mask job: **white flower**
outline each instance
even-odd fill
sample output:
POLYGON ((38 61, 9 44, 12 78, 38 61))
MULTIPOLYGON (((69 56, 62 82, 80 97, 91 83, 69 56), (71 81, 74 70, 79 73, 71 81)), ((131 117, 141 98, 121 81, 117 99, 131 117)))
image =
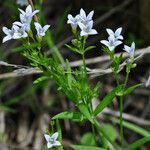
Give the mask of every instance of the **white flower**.
POLYGON ((28 1, 26 0, 17 0, 17 2, 15 2, 21 6, 27 6, 28 5, 28 1))
POLYGON ((50 136, 46 134, 44 134, 44 136, 47 142, 47 147, 50 148, 54 147, 55 146, 61 146, 61 144, 58 140, 57 142, 58 134, 58 132, 56 132, 51 136, 50 136))
POLYGON ((80 18, 79 19, 79 15, 77 15, 74 17, 70 14, 68 15, 68 19, 67 23, 70 24, 71 24, 72 29, 76 29, 80 18))
POLYGON ((2 43, 3 41, 3 43, 9 40, 13 39, 13 38, 15 31, 14 27, 13 25, 11 29, 6 28, 8 27, 3 27, 2 29, 3 31, 6 35, 3 39, 2 43))
POLYGON ((101 40, 100 42, 109 48, 110 51, 113 51, 115 48, 116 47, 122 43, 122 41, 116 40, 116 38, 112 35, 111 34, 108 38, 108 42, 107 40, 101 40))
POLYGON ((41 37, 45 36, 45 32, 47 31, 50 26, 51 25, 46 25, 43 27, 37 22, 34 23, 37 33, 38 36, 41 37))
POLYGON ((25 11, 24 11, 21 9, 18 10, 21 12, 20 17, 20 22, 16 21, 15 23, 14 21, 14 24, 19 26, 23 28, 24 28, 25 31, 29 31, 30 30, 30 26, 32 19, 35 14, 39 12, 39 10, 32 11, 32 8, 30 4, 29 7, 28 5, 25 11))
POLYGON ((27 37, 28 35, 23 28, 19 28, 18 26, 14 25, 13 25, 11 29, 6 28, 8 27, 3 27, 2 31, 3 29, 3 31, 6 35, 3 39, 3 43, 9 40, 14 39, 18 39, 27 37))
POLYGON ((84 25, 84 24, 79 22, 78 24, 81 30, 80 36, 83 36, 94 35, 98 33, 95 29, 91 29, 93 28, 93 21, 90 21, 88 24, 84 25))
POLYGON ((135 43, 133 41, 130 47, 126 45, 124 45, 124 49, 128 54, 129 52, 130 57, 134 57, 135 49, 135 43))
POLYGON ((92 18, 94 14, 94 11, 91 11, 87 16, 85 12, 81 7, 79 16, 80 18, 80 22, 84 24, 85 25, 89 23, 91 20, 92 22, 92 18))
POLYGON ((14 25, 15 32, 13 36, 13 39, 15 39, 25 38, 29 35, 25 32, 24 28, 20 27, 14 25))
POLYGON ((114 32, 110 29, 106 29, 106 30, 110 37, 112 34, 114 36, 116 40, 123 40, 123 36, 121 35, 122 29, 121 27, 119 28, 114 32))

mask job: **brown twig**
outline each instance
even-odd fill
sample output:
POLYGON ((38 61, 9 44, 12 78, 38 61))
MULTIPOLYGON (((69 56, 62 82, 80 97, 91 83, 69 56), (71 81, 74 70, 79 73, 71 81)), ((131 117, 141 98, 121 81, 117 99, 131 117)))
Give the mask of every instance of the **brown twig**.
MULTIPOLYGON (((43 72, 37 68, 32 68, 31 66, 31 68, 27 66, 23 66, 23 68, 20 68, 20 66, 20 65, 9 64, 5 62, 1 61, 0 62, 0 66, 11 66, 16 68, 16 67, 20 69, 13 71, 15 72, 0 74, 0 79, 2 79, 18 77, 30 75, 36 74, 40 74, 43 72), (28 69, 25 69, 26 68, 28 69)), ((87 65, 92 64, 93 64, 109 61, 109 56, 100 56, 102 57, 98 57, 87 59, 86 58, 86 63, 87 65)), ((101 75, 112 73, 111 69, 109 68, 107 69, 101 69, 95 70, 97 69, 91 70, 93 71, 88 73, 90 74, 94 74, 101 75)), ((135 56, 139 56, 138 57, 141 55, 144 56, 142 55, 149 54, 150 52, 150 47, 146 47, 148 48, 144 48, 136 51, 135 56)), ((75 61, 70 63, 71 67, 76 67, 82 65, 82 61, 80 59, 79 61, 75 61)), ((127 58, 129 56, 125 53, 123 53, 123 58, 127 58)), ((124 62, 120 67, 120 70, 122 70, 124 66, 124 62)), ((122 53, 117 53, 116 56, 118 56, 122 53)))

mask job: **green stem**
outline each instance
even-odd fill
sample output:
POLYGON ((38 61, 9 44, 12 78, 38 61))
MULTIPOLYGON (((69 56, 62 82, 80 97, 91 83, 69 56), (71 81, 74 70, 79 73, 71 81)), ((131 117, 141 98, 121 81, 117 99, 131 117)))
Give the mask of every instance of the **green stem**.
POLYGON ((124 139, 123 126, 123 116, 122 118, 123 110, 123 98, 124 97, 120 96, 120 130, 121 140, 121 144, 122 150, 124 150, 124 139))
POLYGON ((124 89, 126 87, 128 80, 129 76, 129 72, 127 72, 126 78, 124 84, 124 89))
POLYGON ((85 57, 83 53, 82 55, 83 65, 85 73, 87 74, 86 66, 85 57))
POLYGON ((111 140, 109 136, 108 137, 106 133, 105 133, 96 119, 94 119, 94 125, 97 129, 100 135, 102 134, 112 145, 115 149, 116 150, 118 150, 118 146, 115 144, 117 143, 115 143, 111 140))
POLYGON ((119 79, 119 78, 116 72, 114 72, 115 78, 118 86, 119 84, 120 86, 119 79))

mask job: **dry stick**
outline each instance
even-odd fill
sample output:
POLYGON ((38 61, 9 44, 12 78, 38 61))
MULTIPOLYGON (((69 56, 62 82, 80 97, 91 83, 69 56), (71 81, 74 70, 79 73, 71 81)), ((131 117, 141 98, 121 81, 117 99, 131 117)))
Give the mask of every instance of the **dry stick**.
MULTIPOLYGON (((126 113, 123 113, 123 119, 126 120, 133 122, 137 124, 146 126, 150 126, 150 120, 146 120, 142 118, 137 117, 126 113)), ((120 117, 120 112, 119 111, 115 111, 108 108, 105 108, 103 112, 101 113, 105 114, 110 115, 117 117, 120 117)))
MULTIPOLYGON (((24 66, 24 68, 23 68, 16 70, 15 71, 15 72, 0 74, 0 79, 2 79, 18 77, 30 75, 36 74, 40 74, 43 72, 37 68, 29 68, 28 66, 24 66), (24 69, 27 68, 29 69, 24 69)), ((109 61, 109 56, 100 56, 102 57, 98 57, 87 59, 86 60, 86 64, 95 64, 97 63, 109 61)), ((112 73, 112 70, 109 68, 104 70, 102 69, 97 69, 99 70, 94 69, 91 71, 95 71, 95 75, 96 74, 102 75, 112 73)), ((136 51, 135 56, 148 54, 150 53, 150 47, 146 47, 148 48, 144 48, 140 50, 138 50, 136 51)), ((80 59, 79 61, 71 62, 71 67, 76 67, 82 65, 82 61, 80 59)), ((10 66, 17 67, 17 65, 9 64, 5 62, 0 61, 0 67, 1 65, 4 66, 10 66)), ((125 53, 124 52, 123 58, 127 58, 129 56, 125 53)), ((118 56, 122 53, 117 53, 116 56, 118 56)), ((122 65, 121 67, 121 71, 123 69, 122 65)), ((87 73, 89 74, 93 73, 91 72, 87 73)), ((20 64, 19 67, 20 68, 20 64)))

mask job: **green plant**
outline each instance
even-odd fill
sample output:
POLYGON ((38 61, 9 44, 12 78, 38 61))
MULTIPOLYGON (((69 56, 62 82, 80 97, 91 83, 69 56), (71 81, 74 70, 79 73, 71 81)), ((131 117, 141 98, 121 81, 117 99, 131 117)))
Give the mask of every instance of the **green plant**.
MULTIPOLYGON (((32 28, 32 18, 40 11, 36 10, 33 11, 30 5, 26 8, 26 11, 20 10, 21 13, 20 18, 20 22, 13 23, 11 30, 3 26, 3 30, 6 35, 3 40, 3 43, 11 39, 19 39, 25 49, 20 51, 20 53, 31 62, 31 66, 39 68, 43 72, 43 76, 34 81, 35 85, 48 79, 54 80, 58 87, 58 90, 65 94, 67 98, 73 102, 77 109, 76 111, 72 112, 70 111, 66 112, 62 112, 56 115, 52 118, 51 127, 52 127, 51 131, 47 130, 45 136, 47 143, 47 148, 55 147, 59 150, 63 150, 62 141, 61 124, 60 126, 59 120, 63 119, 69 119, 73 121, 80 122, 89 122, 91 125, 92 132, 85 136, 84 137, 81 143, 84 145, 74 145, 70 146, 75 150, 88 149, 96 150, 113 149, 118 150, 120 145, 116 143, 116 133, 112 126, 108 125, 101 126, 103 125, 98 121, 97 116, 99 114, 110 104, 116 96, 120 99, 120 126, 121 148, 122 150, 126 149, 124 143, 124 139, 123 126, 124 124, 122 116, 123 110, 123 97, 131 93, 138 87, 142 86, 144 84, 139 84, 129 87, 127 87, 128 80, 131 70, 135 68, 136 66, 134 58, 135 42, 132 43, 131 47, 125 45, 124 49, 129 55, 129 59, 125 62, 126 72, 126 79, 122 82, 119 78, 119 73, 123 60, 121 53, 119 57, 115 55, 115 49, 118 45, 122 44, 123 37, 121 34, 122 28, 118 28, 114 33, 111 29, 107 29, 107 33, 109 34, 108 40, 102 40, 101 43, 104 44, 103 51, 110 56, 110 60, 112 61, 112 71, 116 80, 116 85, 103 99, 97 106, 94 110, 92 104, 93 99, 99 95, 100 83, 97 83, 93 88, 90 84, 88 78, 88 73, 86 65, 85 54, 89 51, 96 47, 94 46, 87 46, 87 40, 90 35, 98 34, 96 30, 93 27, 93 22, 92 18, 95 11, 91 11, 87 16, 83 9, 80 10, 80 14, 74 17, 72 15, 68 15, 68 24, 71 24, 72 30, 74 37, 70 45, 66 44, 66 47, 81 56, 83 63, 84 64, 75 70, 72 69, 68 60, 64 61, 63 57, 58 53, 57 48, 52 49, 52 55, 53 56, 49 57, 42 52, 42 44, 46 41, 48 46, 53 48, 53 42, 48 38, 51 38, 50 34, 45 38, 46 32, 50 26, 46 25, 43 27, 39 24, 35 17, 35 29, 32 28), (92 143, 87 143, 90 139, 94 137, 95 139, 92 143), (97 135, 101 141, 100 142, 96 139, 97 135), (54 132, 54 128, 55 126, 58 132, 54 132), (78 29, 78 25, 81 30, 80 33, 78 29), (33 47, 33 43, 37 45, 33 47), (33 33, 37 32, 36 35, 33 33)), ((134 143, 127 148, 128 150, 134 149, 149 141, 150 139, 148 135, 146 137, 134 143)))

